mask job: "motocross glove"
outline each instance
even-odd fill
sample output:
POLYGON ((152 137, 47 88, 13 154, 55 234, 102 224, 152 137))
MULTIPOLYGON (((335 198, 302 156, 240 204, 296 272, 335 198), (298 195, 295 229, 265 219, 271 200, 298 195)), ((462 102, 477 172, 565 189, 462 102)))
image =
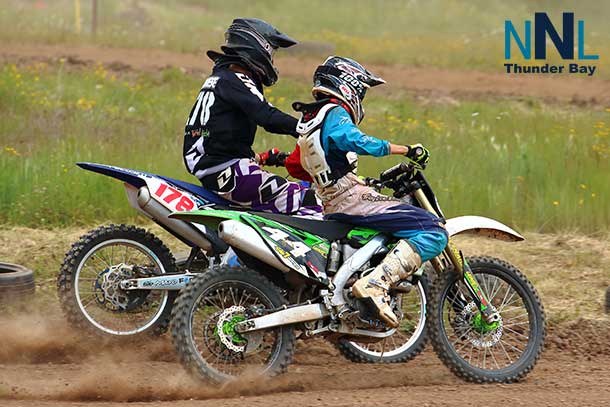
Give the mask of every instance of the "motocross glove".
POLYGON ((276 148, 274 148, 267 151, 259 153, 260 158, 259 165, 263 166, 267 165, 268 166, 275 166, 280 167, 284 166, 286 159, 289 154, 281 151, 276 148))
POLYGON ((407 145, 408 150, 405 156, 413 162, 421 167, 421 169, 425 169, 428 163, 430 155, 429 150, 420 143, 411 145, 407 145))

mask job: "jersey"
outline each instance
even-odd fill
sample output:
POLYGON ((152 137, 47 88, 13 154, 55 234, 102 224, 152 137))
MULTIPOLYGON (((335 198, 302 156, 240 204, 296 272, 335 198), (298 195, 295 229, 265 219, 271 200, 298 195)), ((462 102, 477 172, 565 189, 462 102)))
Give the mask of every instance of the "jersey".
POLYGON ((333 184, 336 180, 354 169, 354 154, 370 155, 378 157, 390 154, 390 143, 365 134, 355 125, 346 109, 340 105, 331 104, 332 109, 328 104, 321 108, 313 115, 304 114, 296 128, 301 133, 299 140, 301 164, 305 170, 309 173, 318 186, 325 187, 333 184))
POLYGON ((185 164, 189 172, 200 179, 207 175, 221 171, 241 159, 255 157, 252 147, 257 127, 260 126, 269 132, 296 136, 297 119, 279 110, 266 101, 262 91, 262 86, 244 73, 235 72, 226 67, 215 67, 211 76, 206 79, 191 110, 185 126, 183 154, 185 164))
POLYGON ((376 157, 386 156, 390 154, 390 144, 387 140, 382 140, 364 133, 353 122, 348 112, 341 105, 340 108, 331 110, 327 116, 323 126, 321 135, 322 139, 322 144, 330 166, 332 170, 338 169, 342 166, 349 166, 348 157, 346 157, 346 152, 353 152, 359 155, 370 155, 376 157))

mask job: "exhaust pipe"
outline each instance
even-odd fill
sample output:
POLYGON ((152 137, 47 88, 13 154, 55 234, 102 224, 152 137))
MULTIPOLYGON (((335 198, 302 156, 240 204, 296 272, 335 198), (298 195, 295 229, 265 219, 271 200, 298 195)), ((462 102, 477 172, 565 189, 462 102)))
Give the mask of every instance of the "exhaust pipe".
MULTIPOLYGON (((141 211, 176 234, 178 236, 196 245, 208 253, 212 248, 212 246, 209 240, 208 240, 190 224, 182 220, 174 219, 167 217, 172 212, 153 199, 152 200, 148 187, 144 186, 137 190, 137 196, 135 202, 141 211)), ((135 188, 126 185, 128 196, 133 207, 133 195, 135 192, 135 188)))
POLYGON ((279 260, 268 247, 259 234, 254 229, 235 220, 227 220, 220 223, 218 228, 220 238, 231 246, 243 251, 248 254, 282 271, 286 272, 291 270, 279 260))

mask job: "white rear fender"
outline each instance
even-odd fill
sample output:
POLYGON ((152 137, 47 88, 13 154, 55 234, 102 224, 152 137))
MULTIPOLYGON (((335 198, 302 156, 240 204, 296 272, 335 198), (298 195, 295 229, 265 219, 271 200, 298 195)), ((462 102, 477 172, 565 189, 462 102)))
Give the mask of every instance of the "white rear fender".
POLYGON ((454 218, 448 219, 445 226, 450 237, 464 233, 470 233, 507 241, 521 241, 525 239, 524 237, 514 230, 498 221, 489 218, 478 216, 462 216, 454 218))

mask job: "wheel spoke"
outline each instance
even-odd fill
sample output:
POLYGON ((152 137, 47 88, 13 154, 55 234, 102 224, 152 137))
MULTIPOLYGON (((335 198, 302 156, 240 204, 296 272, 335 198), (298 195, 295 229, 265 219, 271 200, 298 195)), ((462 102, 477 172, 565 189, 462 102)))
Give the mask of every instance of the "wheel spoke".
POLYGON ((519 336, 525 339, 529 340, 529 337, 512 329, 505 326, 504 325, 503 329, 509 331, 515 335, 519 336))
POLYGON ((144 263, 149 264, 157 269, 162 270, 160 261, 150 248, 135 241, 117 239, 110 242, 101 242, 85 255, 75 271, 75 282, 78 286, 78 293, 77 302, 81 312, 100 329, 108 333, 133 334, 149 326, 159 318, 163 311, 168 293, 163 291, 153 291, 135 290, 125 291, 120 288, 120 282, 127 279, 136 277, 131 270, 120 266, 115 260, 116 253, 121 253, 124 260, 130 257, 142 259, 144 263), (103 298, 105 302, 92 308, 92 304, 98 298, 103 298))

